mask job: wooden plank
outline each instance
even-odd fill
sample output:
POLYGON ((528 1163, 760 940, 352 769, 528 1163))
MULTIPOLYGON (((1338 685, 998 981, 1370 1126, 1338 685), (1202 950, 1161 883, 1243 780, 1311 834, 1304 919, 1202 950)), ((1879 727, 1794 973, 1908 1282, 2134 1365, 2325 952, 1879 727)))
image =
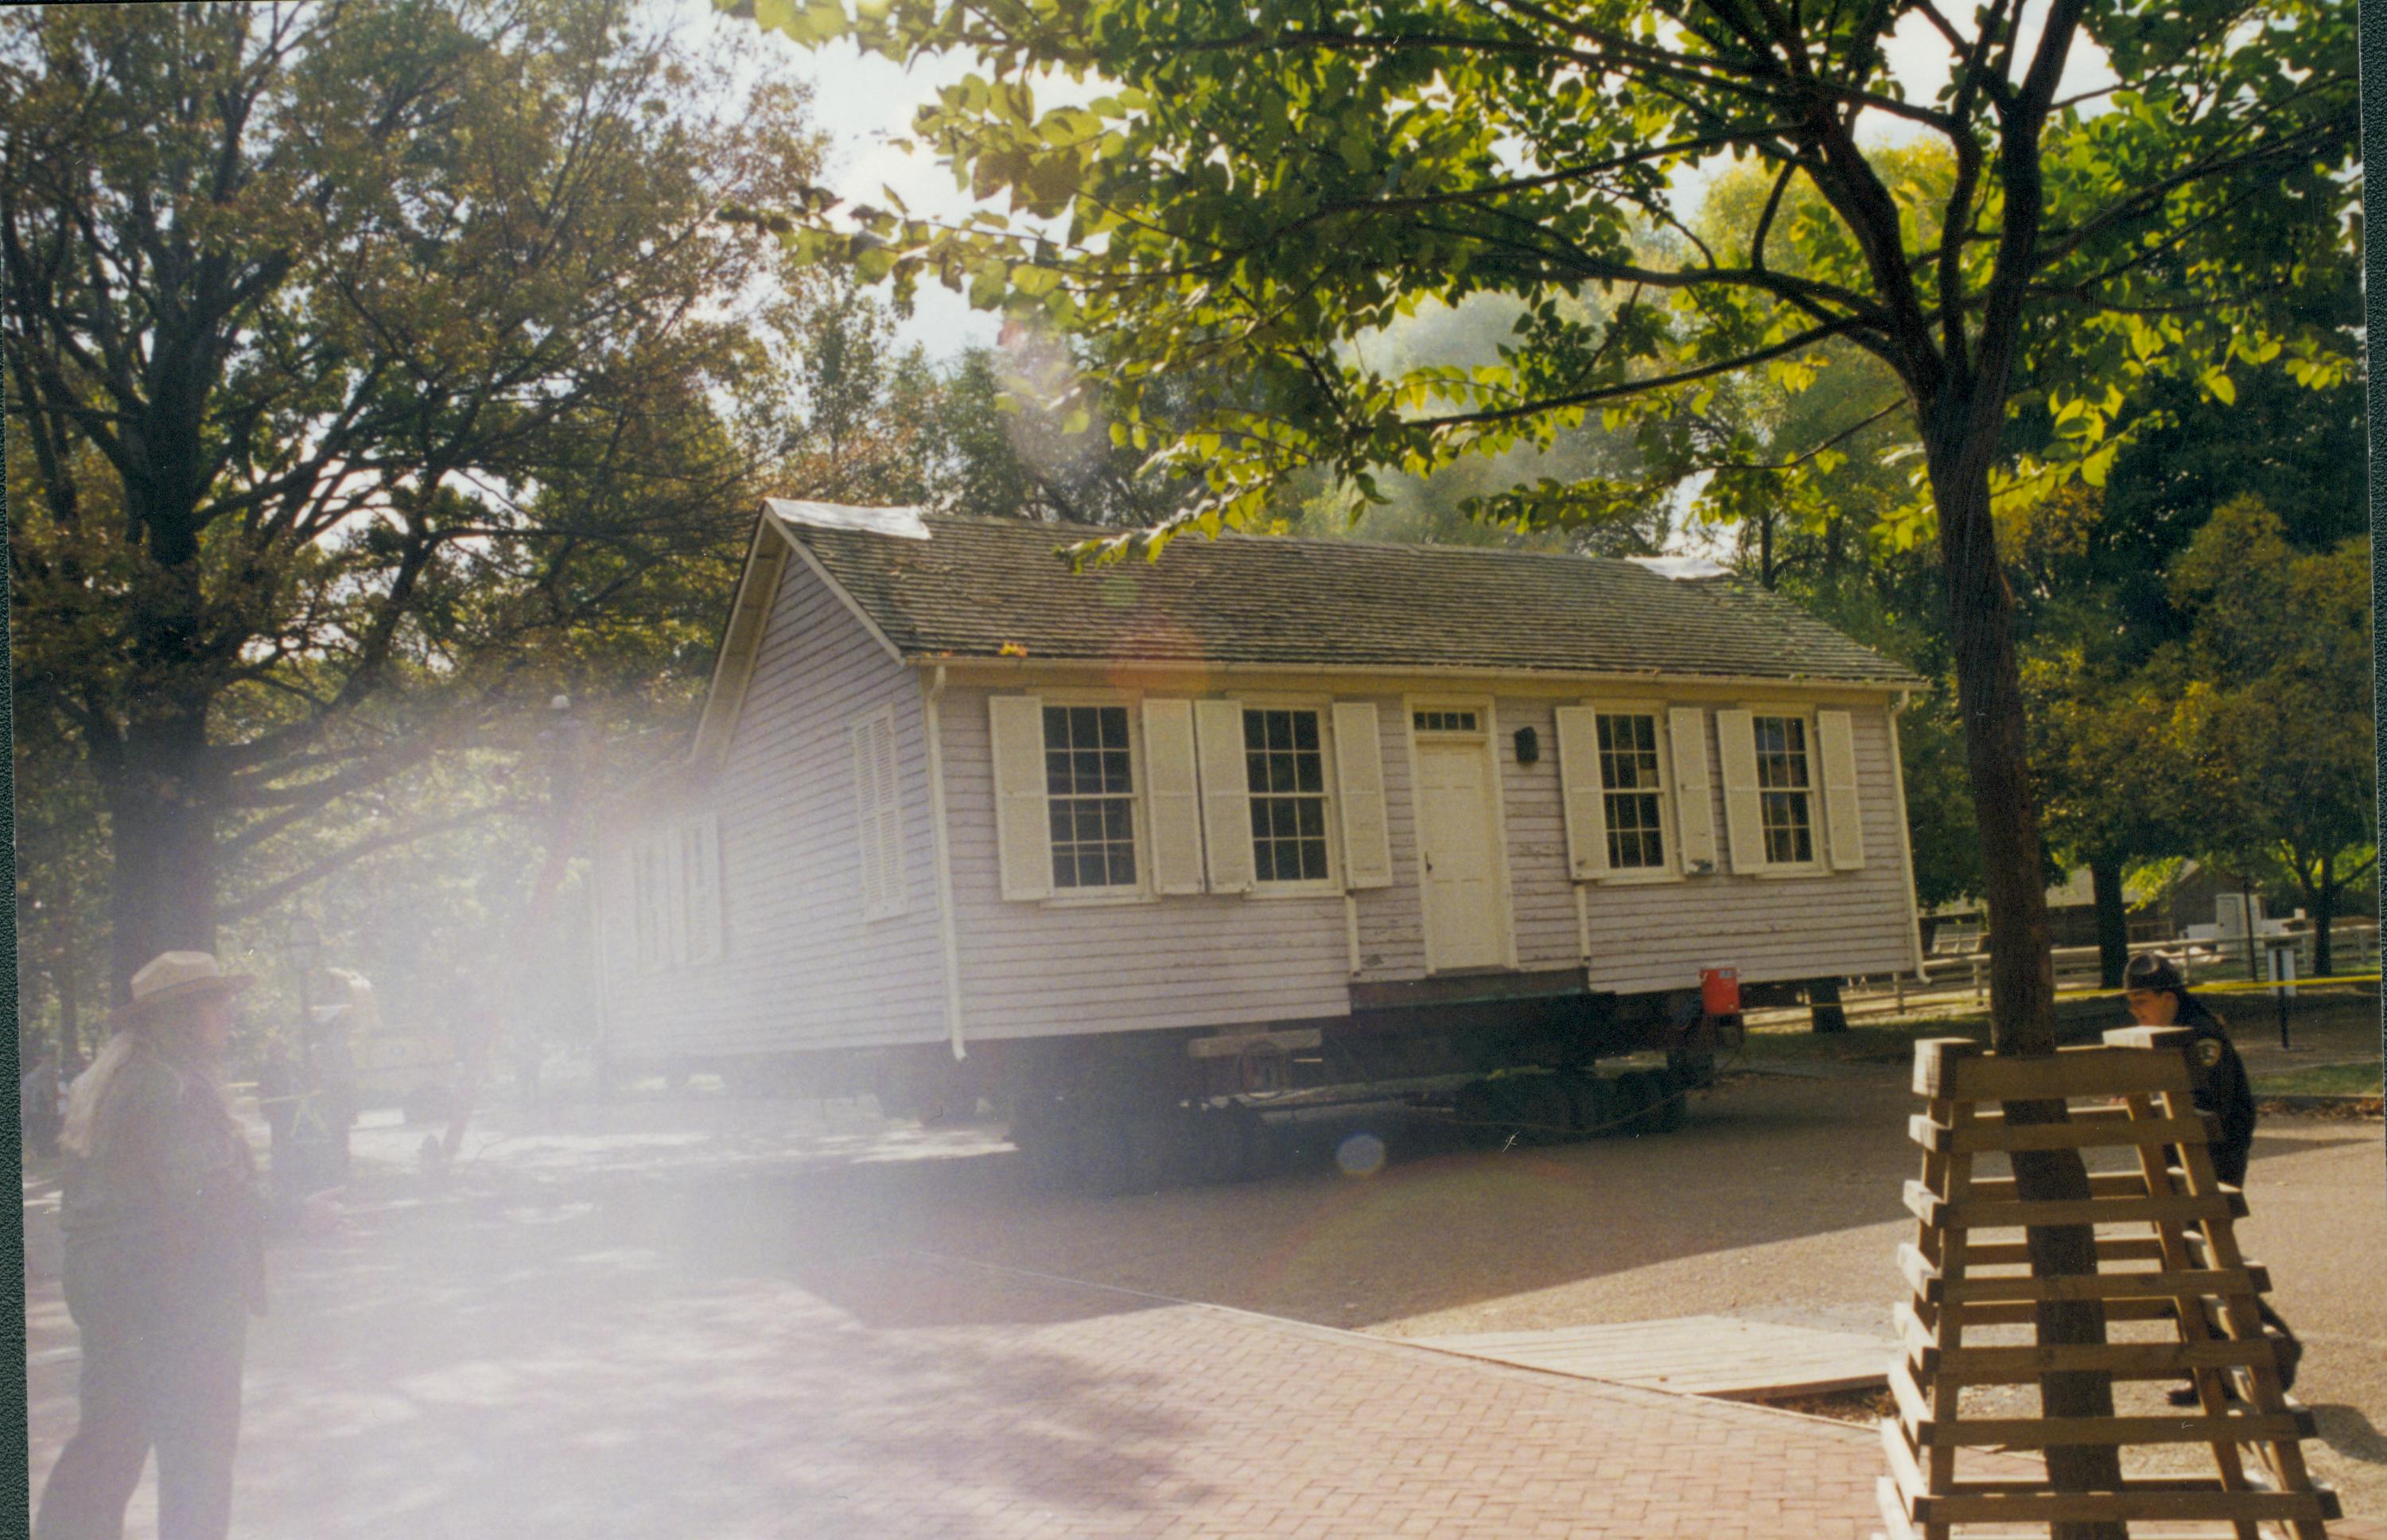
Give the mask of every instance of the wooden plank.
POLYGON ((2213 1141, 2212 1118, 2133 1120, 2123 1117, 2076 1114, 2064 1123, 2007 1126, 2001 1117, 1982 1116, 1973 1128, 1962 1131, 1945 1127, 1920 1114, 1910 1117, 1910 1135, 1916 1143, 1949 1153, 1977 1153, 2022 1150, 2112 1147, 2177 1143, 2191 1140, 2213 1141))
MULTIPOLYGON (((2039 1306, 2033 1302, 1975 1304, 1963 1307, 1966 1326, 2036 1325, 2039 1306)), ((2168 1323, 2176 1319, 2177 1308, 2175 1302, 2163 1298, 2124 1299, 2106 1301, 2103 1312, 2108 1321, 2160 1321, 2168 1323)))
POLYGON ((2019 1277, 1969 1278, 1958 1281, 1929 1280, 1934 1303, 1964 1303, 2133 1298, 2144 1297, 2193 1298, 2267 1294, 2270 1281, 2264 1269, 2250 1269, 2167 1271, 2128 1271, 2051 1278, 2019 1277))
MULTIPOLYGON (((2099 1237, 2095 1250, 2100 1264, 2117 1261, 2164 1261, 2166 1257, 2161 1239, 2152 1236, 2134 1237, 2099 1237)), ((1990 1242, 1975 1240, 1967 1246, 1967 1268, 2027 1266, 2029 1260, 2027 1242, 1990 1242)))
POLYGON ((2184 1054, 2105 1046, 2064 1049, 2047 1057, 2002 1058, 1986 1053, 1969 1040, 1926 1040, 1917 1044, 1915 1092, 1928 1097, 1987 1102, 2004 1102, 2188 1091, 2190 1080, 2184 1054), (1961 1041, 1975 1051, 1966 1054, 1937 1046, 1961 1041))
POLYGON ((2271 1356, 2267 1344, 2229 1342, 2167 1343, 2113 1343, 2099 1344, 2036 1344, 1945 1349, 1926 1344, 1919 1346, 1910 1338, 1909 1356, 1923 1373, 1944 1372, 1969 1384, 2030 1383, 2046 1372, 2098 1370, 2120 1380, 2170 1380, 2183 1378, 2198 1368, 2225 1369, 2250 1367, 2271 1356))
POLYGON ((1876 1490, 1877 1508, 1884 1525, 1883 1540, 1919 1540, 1920 1533, 1911 1525, 1906 1517, 1904 1498, 1894 1480, 1887 1476, 1876 1478, 1876 1490))
POLYGON ((2243 1217, 2247 1209, 2242 1193, 2231 1188, 2211 1195, 2162 1198, 2096 1198, 2076 1201, 1969 1200, 1953 1205, 1929 1193, 1920 1182, 1909 1180, 1905 1188, 1905 1205, 1925 1224, 1950 1229, 1977 1230, 2131 1223, 2197 1224, 2243 1217))
POLYGON ((2033 1493, 2022 1494, 1926 1496, 1909 1499, 1909 1512, 1914 1522, 1943 1523, 2166 1521, 2191 1520, 2313 1522, 2338 1517, 2333 1495, 2323 1492, 2224 1491, 2216 1483, 2211 1490, 2176 1490, 2126 1483, 2121 1491, 2080 1494, 2033 1493))
MULTIPOLYGON (((2090 1173, 2087 1179, 2091 1198, 2117 1198, 2142 1197, 2150 1195, 2145 1177, 2138 1171, 2109 1171, 2090 1173)), ((1977 1201, 2006 1202, 2018 1201, 2019 1193, 2015 1178, 1977 1178, 1972 1185, 1971 1197, 1977 1201)))
POLYGON ((1918 1446, 1992 1446, 2014 1449, 2100 1445, 2230 1443, 2241 1444, 2313 1436, 2316 1432, 2312 1413, 2302 1408, 2285 1413, 2077 1418, 1926 1419, 1913 1422, 1911 1432, 1918 1446))

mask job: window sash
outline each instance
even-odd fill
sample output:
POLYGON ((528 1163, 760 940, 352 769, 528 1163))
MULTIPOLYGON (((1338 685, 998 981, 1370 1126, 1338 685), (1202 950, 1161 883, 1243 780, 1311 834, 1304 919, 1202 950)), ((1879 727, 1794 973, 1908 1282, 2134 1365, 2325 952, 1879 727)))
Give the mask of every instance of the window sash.
POLYGON ((1595 718, 1610 869, 1648 871, 1665 869, 1669 854, 1656 715, 1646 713, 1601 713, 1595 718))
POLYGON ((1254 707, 1244 712, 1246 781, 1257 880, 1259 884, 1323 883, 1331 880, 1322 713, 1317 709, 1254 707))
POLYGON ((1756 759, 1761 828, 1767 865, 1793 865, 1812 864, 1815 858, 1810 735, 1804 718, 1796 716, 1761 715, 1752 717, 1751 726, 1756 759))
POLYGON ((1053 883, 1055 891, 1132 890, 1139 887, 1136 832, 1136 797, 1129 708, 1123 704, 1047 704, 1043 709, 1046 785, 1053 883))

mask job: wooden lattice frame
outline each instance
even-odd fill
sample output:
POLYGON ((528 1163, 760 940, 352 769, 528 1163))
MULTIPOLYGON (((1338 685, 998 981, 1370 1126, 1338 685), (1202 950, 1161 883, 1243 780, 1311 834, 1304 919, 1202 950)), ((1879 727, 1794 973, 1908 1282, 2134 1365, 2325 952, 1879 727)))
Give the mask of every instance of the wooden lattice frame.
POLYGON ((2324 1521, 2340 1517, 2334 1495, 2312 1483, 2298 1440, 2314 1433, 2310 1413, 2288 1400, 2255 1303, 2269 1279, 2240 1252, 2232 1225, 2246 1210, 2241 1192, 2217 1181, 2209 1147, 2214 1129, 2192 1103, 2186 1029, 2137 1029, 2106 1033, 2104 1047, 2065 1050, 2051 1058, 2001 1060, 1969 1039, 1928 1040, 1916 1044, 1914 1089, 1929 1105, 1909 1126, 1923 1153, 1922 1177, 1904 1190, 1920 1229, 1899 1260, 1913 1295, 1896 1311, 1901 1344, 1889 1375, 1900 1415, 1882 1423, 1891 1472, 1878 1486, 1890 1540, 1944 1540, 1998 1530, 2043 1535, 2053 1522, 2121 1521, 2137 1540, 2163 1533, 2325 1540, 2324 1521), (2196 1412, 2159 1417, 1965 1419, 1957 1408, 1966 1385, 2031 1383, 2046 1370, 2103 1370, 2118 1380, 2194 1380, 2202 1403, 2196 1412), (2153 1444, 2209 1444, 2217 1473, 2209 1477, 2128 1477, 2112 1492, 2056 1493, 2044 1477, 1959 1480, 1959 1451, 2153 1444), (2018 1149, 2129 1150, 2138 1169, 2090 1175, 2090 1198, 2078 1203, 2021 1202, 2012 1179, 1975 1176, 1975 1156, 2018 1149), (2172 1340, 2088 1344, 1966 1345, 1965 1328, 2033 1323, 2038 1301, 2100 1298, 2110 1321, 2172 1320, 2172 1340), (2098 1226, 2095 1275, 2045 1280, 2028 1277, 2023 1226, 2098 1226), (1999 1103, 2064 1098, 2073 1104, 2067 1122, 2007 1126, 1999 1103), (2015 1239, 1979 1239, 1985 1231, 2014 1231, 2015 1239))

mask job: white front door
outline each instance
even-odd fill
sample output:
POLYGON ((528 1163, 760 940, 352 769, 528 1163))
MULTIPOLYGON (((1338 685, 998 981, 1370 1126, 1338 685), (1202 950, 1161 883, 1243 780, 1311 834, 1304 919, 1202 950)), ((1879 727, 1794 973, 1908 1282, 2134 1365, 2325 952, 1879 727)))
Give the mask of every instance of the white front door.
POLYGON ((1497 835, 1485 746, 1480 739, 1442 742, 1421 741, 1418 745, 1420 837, 1430 957, 1434 969, 1497 966, 1507 962, 1504 936, 1505 896, 1499 891, 1495 846, 1497 835))

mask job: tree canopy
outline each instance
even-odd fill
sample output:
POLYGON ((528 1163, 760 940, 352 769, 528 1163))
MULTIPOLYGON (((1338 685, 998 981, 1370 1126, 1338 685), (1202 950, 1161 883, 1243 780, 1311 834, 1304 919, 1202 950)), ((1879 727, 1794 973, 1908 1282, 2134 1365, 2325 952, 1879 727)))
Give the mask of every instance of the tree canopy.
POLYGON ((529 738, 550 694, 652 679, 657 660, 706 649, 743 529, 747 465, 717 415, 716 392, 742 361, 742 296, 780 257, 715 217, 725 203, 795 196, 817 161, 800 92, 767 71, 752 87, 613 0, 336 0, 317 6, 25 6, 0 19, 0 188, 12 478, 11 560, 19 711, 89 764, 108 817, 115 980, 167 944, 208 944, 216 923, 288 890, 221 890, 251 854, 336 828, 354 855, 493 811, 405 796, 402 778, 449 750, 529 738))

